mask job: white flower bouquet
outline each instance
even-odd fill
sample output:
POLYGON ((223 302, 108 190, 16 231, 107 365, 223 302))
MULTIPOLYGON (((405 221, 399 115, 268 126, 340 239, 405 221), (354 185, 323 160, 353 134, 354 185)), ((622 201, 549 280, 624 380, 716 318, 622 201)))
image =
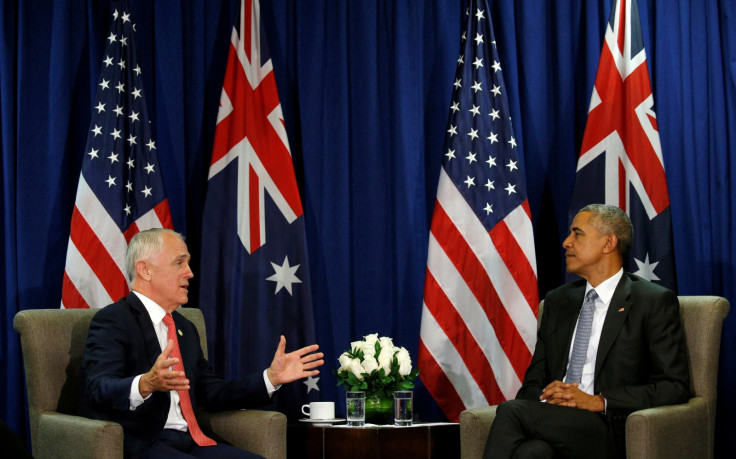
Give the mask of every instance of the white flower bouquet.
POLYGON ((361 341, 352 342, 350 350, 342 353, 338 359, 340 366, 333 374, 338 378, 338 385, 344 385, 348 391, 364 391, 392 398, 393 391, 400 390, 411 390, 414 386, 414 381, 419 373, 419 369, 412 369, 412 362, 408 351, 403 347, 396 347, 390 337, 378 337, 378 334, 369 334, 361 341))

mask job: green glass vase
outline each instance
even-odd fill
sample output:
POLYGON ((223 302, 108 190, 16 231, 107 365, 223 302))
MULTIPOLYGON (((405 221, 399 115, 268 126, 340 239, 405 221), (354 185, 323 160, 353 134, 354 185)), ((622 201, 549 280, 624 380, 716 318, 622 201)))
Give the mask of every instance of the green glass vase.
POLYGON ((393 424, 393 397, 388 396, 382 392, 366 392, 365 412, 365 422, 378 425, 393 424))

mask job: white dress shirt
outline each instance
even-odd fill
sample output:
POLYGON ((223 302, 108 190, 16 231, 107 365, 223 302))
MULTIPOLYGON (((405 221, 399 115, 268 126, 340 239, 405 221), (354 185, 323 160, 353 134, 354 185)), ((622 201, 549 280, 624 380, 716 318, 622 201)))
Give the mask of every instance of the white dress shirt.
MULTIPOLYGON (((582 372, 581 381, 579 385, 579 389, 591 395, 594 395, 594 376, 597 353, 602 329, 610 302, 617 286, 624 273, 623 267, 619 272, 599 284, 595 289, 598 296, 595 302, 594 316, 585 361, 582 372)), ((587 296, 588 291, 594 288, 587 282, 585 293, 587 296)), ((571 344, 568 359, 568 368, 571 357, 573 347, 571 344)), ((571 342, 574 343, 577 326, 571 342)))
MULTIPOLYGON (((139 292, 132 291, 131 294, 136 294, 143 304, 149 314, 162 351, 165 349, 168 342, 168 326, 162 321, 166 314, 165 310, 152 300, 139 292)), ((171 403, 167 419, 164 428, 182 431, 187 431, 188 427, 179 403, 179 392, 171 390, 171 403)), ((142 375, 138 375, 134 379, 131 385, 130 396, 130 410, 133 411, 151 396, 142 397, 139 390, 139 381, 142 375)), ((273 386, 267 376, 267 370, 264 370, 263 377, 270 397, 280 386, 276 387, 273 386)))

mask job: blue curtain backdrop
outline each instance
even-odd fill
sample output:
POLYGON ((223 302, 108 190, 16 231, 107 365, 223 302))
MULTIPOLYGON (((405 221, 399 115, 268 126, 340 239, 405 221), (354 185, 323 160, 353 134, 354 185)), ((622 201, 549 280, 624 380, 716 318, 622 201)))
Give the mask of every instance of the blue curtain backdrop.
MULTIPOLYGON (((330 371, 349 342, 374 331, 389 336, 416 356, 429 224, 436 189, 464 9, 459 0, 410 1, 262 0, 262 18, 269 43, 304 205, 318 340, 327 357, 320 385, 323 399, 341 400, 330 371)), ((5 0, 0 3, 0 113, 2 242, 1 293, 0 416, 23 437, 27 431, 22 362, 12 319, 20 309, 58 308, 70 220, 97 78, 113 3, 95 0, 5 0)), ((679 295, 715 294, 735 302, 736 151, 736 3, 732 0, 639 0, 671 201, 679 295)), ((567 215, 577 157, 611 0, 495 0, 491 10, 523 162, 534 224, 541 295, 564 281, 561 243, 567 231, 567 215)), ((196 270, 208 165, 230 33, 240 5, 237 0, 166 2, 132 1, 141 69, 175 227, 187 235, 196 270)), ((736 455, 736 443, 728 434, 736 430, 736 312, 732 310, 724 326, 721 357, 717 447, 721 457, 736 455)), ((421 387, 417 392, 420 417, 431 420, 441 416, 421 387)))

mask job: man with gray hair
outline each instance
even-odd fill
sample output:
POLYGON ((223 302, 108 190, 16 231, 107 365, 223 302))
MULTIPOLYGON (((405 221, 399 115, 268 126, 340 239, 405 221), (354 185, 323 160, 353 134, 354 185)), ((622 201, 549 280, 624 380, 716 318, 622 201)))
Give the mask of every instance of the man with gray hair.
POLYGON ((551 291, 546 296, 534 354, 516 399, 499 404, 486 446, 484 458, 531 457, 625 457, 625 422, 629 413, 641 409, 685 402, 689 395, 689 371, 677 297, 674 292, 623 271, 623 263, 633 241, 633 228, 627 215, 615 206, 592 204, 580 210, 572 222, 569 235, 563 242, 567 271, 582 278, 551 291))
POLYGON ((124 450, 126 457, 255 457, 251 453, 217 443, 202 432, 194 416, 197 406, 211 411, 262 406, 269 403, 271 395, 283 384, 318 374, 323 361, 316 344, 289 353, 285 352, 285 337, 281 337, 271 365, 262 373, 229 382, 217 375, 203 355, 196 327, 175 310, 187 302, 189 281, 194 276, 189 265, 190 255, 183 237, 174 231, 158 228, 139 233, 131 239, 126 255, 126 268, 130 281, 131 294, 100 310, 92 319, 81 365, 83 387, 80 413, 92 418, 110 420, 121 424, 124 431, 124 450))

